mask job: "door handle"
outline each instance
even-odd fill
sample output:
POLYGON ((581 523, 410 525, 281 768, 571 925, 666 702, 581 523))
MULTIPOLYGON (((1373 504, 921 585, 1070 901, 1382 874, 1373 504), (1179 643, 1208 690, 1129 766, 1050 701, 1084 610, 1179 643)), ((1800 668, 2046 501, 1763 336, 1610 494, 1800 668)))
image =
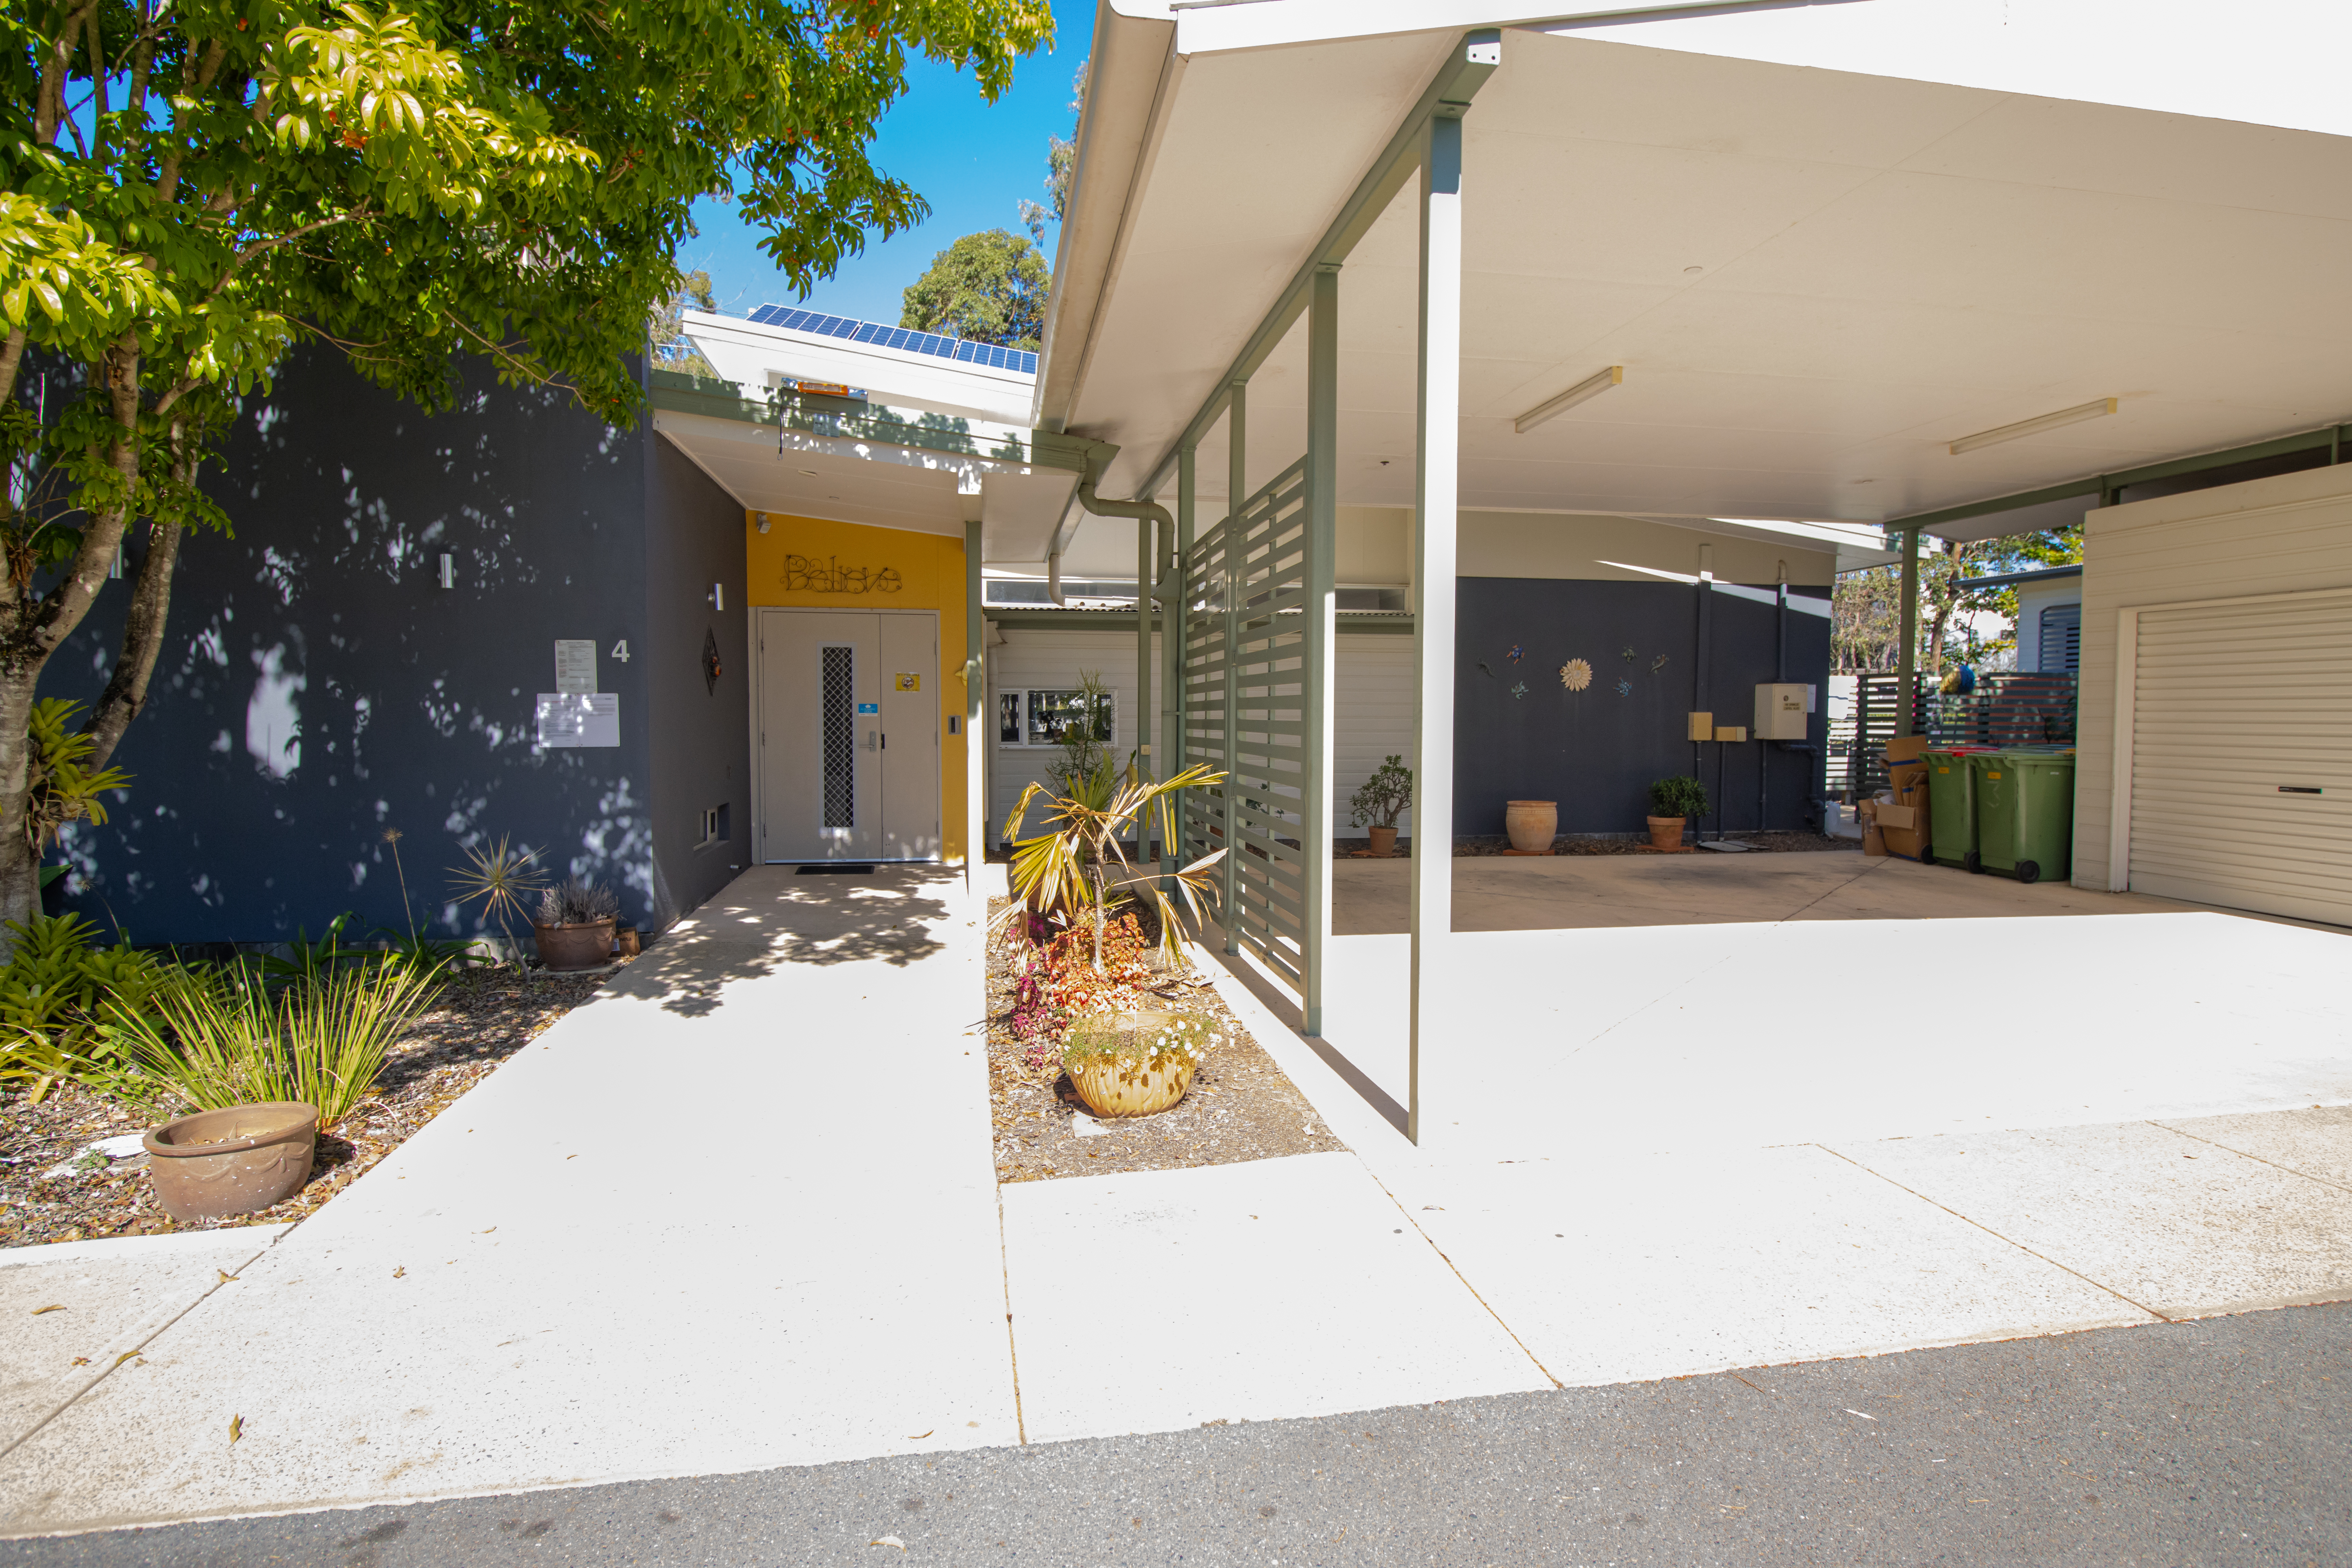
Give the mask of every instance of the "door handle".
POLYGON ((865 748, 870 752, 877 749, 877 731, 867 731, 865 748))

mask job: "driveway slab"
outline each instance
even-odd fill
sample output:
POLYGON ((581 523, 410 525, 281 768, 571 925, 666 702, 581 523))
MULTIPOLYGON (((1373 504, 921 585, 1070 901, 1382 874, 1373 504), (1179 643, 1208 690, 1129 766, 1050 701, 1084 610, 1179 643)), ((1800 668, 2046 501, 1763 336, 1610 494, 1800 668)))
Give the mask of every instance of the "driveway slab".
POLYGON ((1025 1425, 1031 1442, 1313 1415, 1553 1386, 1351 1154, 1326 1153, 1186 1170, 1019 1184, 1003 1188, 1006 1247, 1025 1425))

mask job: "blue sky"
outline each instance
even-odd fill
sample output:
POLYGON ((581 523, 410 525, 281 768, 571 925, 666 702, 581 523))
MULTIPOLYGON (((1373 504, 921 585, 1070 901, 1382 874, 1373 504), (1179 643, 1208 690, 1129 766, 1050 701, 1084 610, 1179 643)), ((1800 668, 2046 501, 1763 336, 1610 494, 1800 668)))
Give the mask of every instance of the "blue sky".
MULTIPOLYGON (((994 105, 986 104, 971 77, 924 60, 909 65, 908 90, 881 121, 873 153, 877 167, 907 181, 931 204, 929 221, 885 243, 870 238, 864 252, 845 261, 835 277, 814 287, 808 307, 894 325, 899 320, 902 290, 919 277, 938 252, 964 234, 999 226, 1022 233, 1017 205, 1023 198, 1043 201, 1048 135, 1068 135, 1076 119, 1068 108, 1072 77, 1089 51, 1094 8, 1091 0, 1055 0, 1057 37, 1053 51, 1031 56, 1018 65, 1013 88, 994 105)), ((719 309, 738 315, 765 302, 793 303, 793 295, 757 246, 758 234, 739 220, 731 206, 706 198, 693 212, 701 236, 684 246, 678 258, 684 270, 708 269, 719 309)), ((1056 234, 1049 225, 1045 237, 1049 261, 1056 234)))

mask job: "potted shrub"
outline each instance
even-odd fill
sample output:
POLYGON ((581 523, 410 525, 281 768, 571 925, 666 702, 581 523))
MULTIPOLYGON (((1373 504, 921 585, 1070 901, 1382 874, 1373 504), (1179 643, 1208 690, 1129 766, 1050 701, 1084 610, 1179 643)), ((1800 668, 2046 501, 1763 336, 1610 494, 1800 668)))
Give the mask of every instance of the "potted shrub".
POLYGON ((1217 1041, 1211 1024, 1205 1016, 1163 1011, 1135 1011, 1095 1016, 1075 1024, 1064 1048, 1064 1066, 1080 1100, 1094 1115, 1103 1118, 1137 1117, 1168 1110, 1182 1099, 1207 1048, 1217 1041))
POLYGON ((1402 765, 1401 755, 1391 753, 1349 798, 1351 826, 1368 827, 1372 856, 1388 857, 1394 853, 1397 817, 1411 805, 1412 774, 1402 765))
POLYGON ((1709 808, 1709 795, 1699 780, 1687 775, 1664 778, 1648 786, 1651 811, 1647 822, 1653 847, 1661 850, 1680 849, 1687 819, 1705 816, 1709 808))
POLYGON ((604 885, 584 883, 574 878, 542 892, 534 923, 535 942, 543 963, 550 972, 576 971, 600 967, 611 963, 618 910, 617 894, 604 885))

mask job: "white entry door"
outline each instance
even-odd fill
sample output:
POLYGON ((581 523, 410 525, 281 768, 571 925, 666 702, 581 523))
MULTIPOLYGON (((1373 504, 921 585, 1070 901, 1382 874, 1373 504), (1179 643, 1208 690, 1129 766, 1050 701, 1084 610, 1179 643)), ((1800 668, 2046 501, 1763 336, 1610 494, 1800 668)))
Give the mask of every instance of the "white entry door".
POLYGON ((2352 924, 2352 595, 2298 595, 2280 599, 2142 612, 2138 620, 2132 740, 2128 885, 2134 891, 2337 924, 2352 924))
POLYGON ((760 612, 758 711, 762 859, 771 862, 937 858, 940 851, 936 612, 847 612, 766 609, 760 612))

